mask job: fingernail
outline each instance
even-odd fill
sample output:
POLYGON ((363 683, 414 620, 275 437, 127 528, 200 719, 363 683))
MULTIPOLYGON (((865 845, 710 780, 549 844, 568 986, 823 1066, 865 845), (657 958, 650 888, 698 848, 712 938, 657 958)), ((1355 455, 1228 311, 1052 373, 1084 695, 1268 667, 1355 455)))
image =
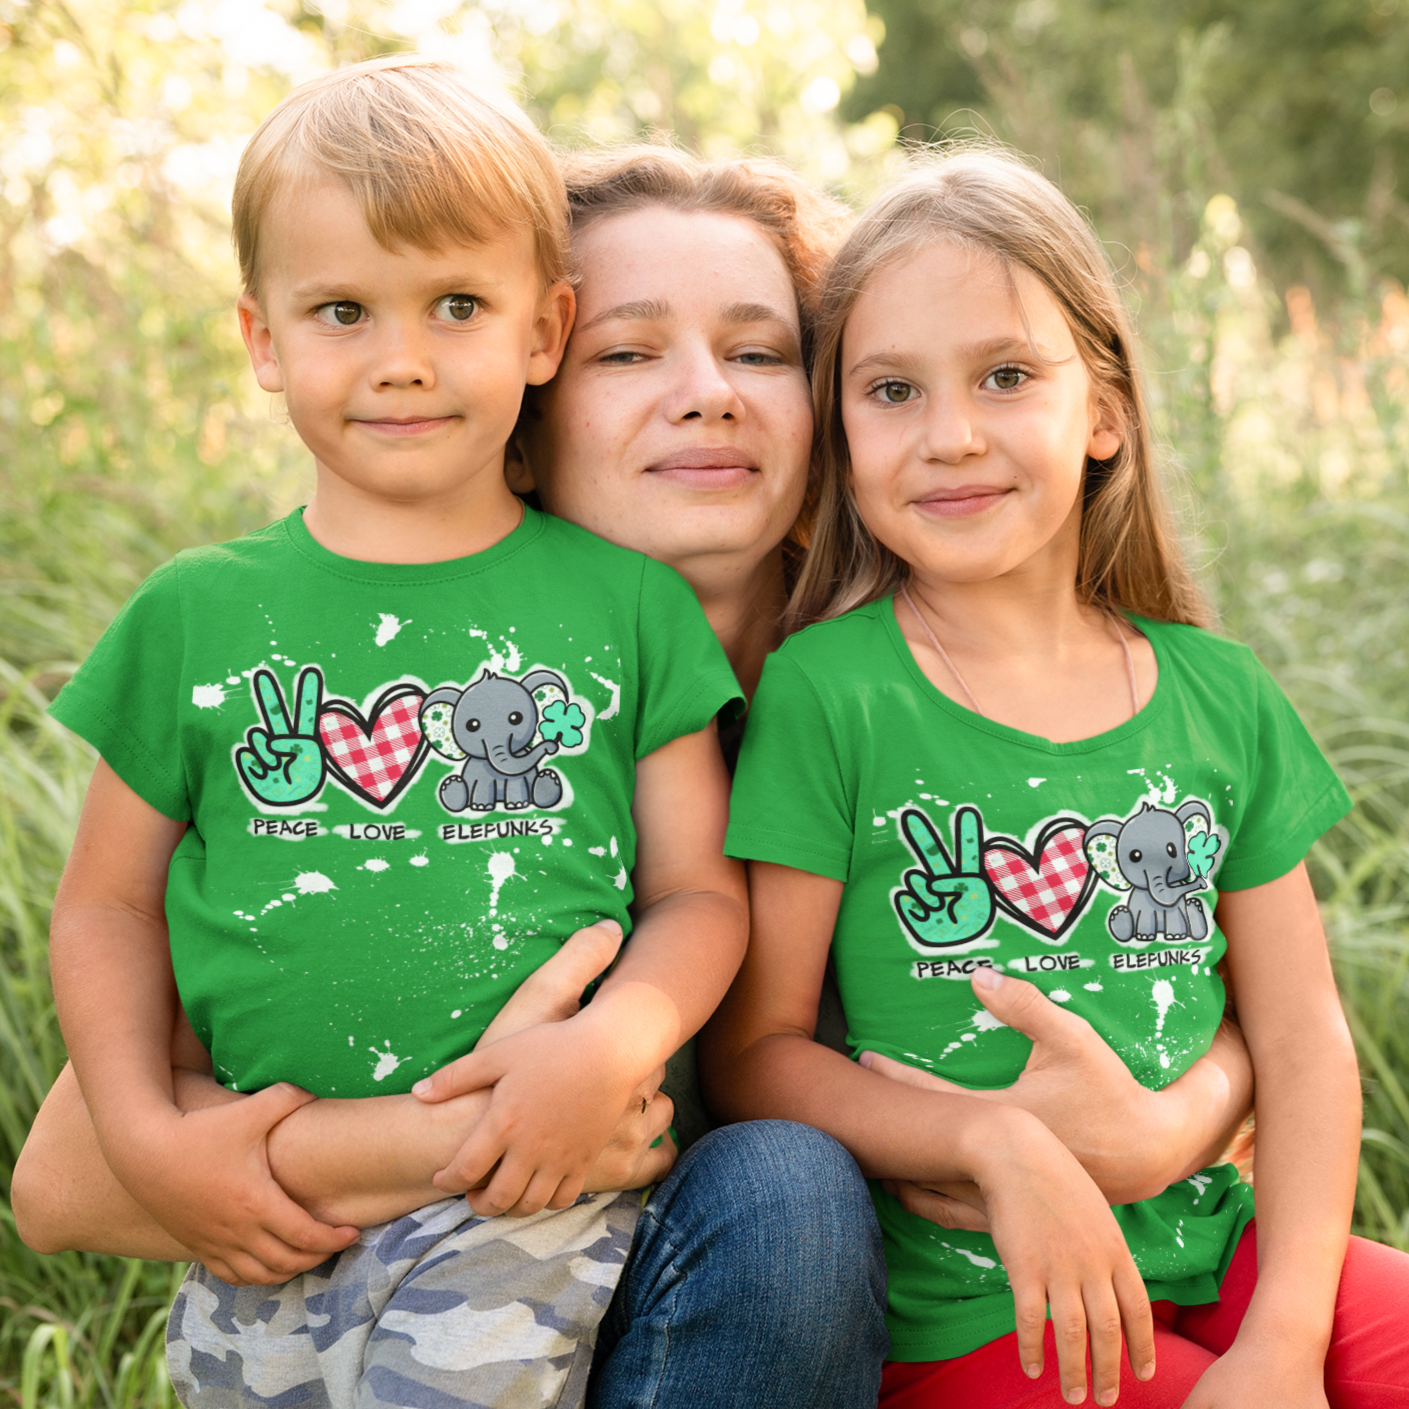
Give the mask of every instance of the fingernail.
POLYGON ((867 1050, 858 1054, 857 1060, 859 1065, 869 1069, 872 1063, 873 1053, 867 1050))
POLYGON ((1029 1377, 1035 1379, 1041 1375, 1042 1366, 1036 1363, 1030 1363, 1024 1367, 1026 1373, 1029 1377))
POLYGON ((417 1096, 423 1096, 427 1094, 431 1091, 432 1084, 429 1078, 425 1078, 415 1083, 412 1088, 412 1093, 417 1096))
POLYGON ((596 922, 596 927, 603 927, 611 929, 618 933, 622 933, 622 927, 615 919, 604 919, 596 922))
POLYGON ((1151 1379, 1154 1376, 1156 1367, 1154 1362, 1149 1362, 1140 1368, 1137 1372, 1137 1377, 1143 1381, 1151 1379))
POLYGON ((1065 1395, 1067 1402, 1074 1404, 1082 1403, 1085 1399, 1086 1391, 1084 1387, 1076 1387, 1067 1391, 1065 1395))
POLYGON ((1000 988, 1005 981, 1004 976, 993 967, 987 965, 983 965, 975 969, 973 976, 973 982, 979 987, 992 992, 1000 988))
POLYGON ((1109 1406, 1116 1402, 1118 1391, 1114 1389, 1110 1389, 1100 1392, 1097 1396, 1097 1402, 1103 1406, 1109 1406))

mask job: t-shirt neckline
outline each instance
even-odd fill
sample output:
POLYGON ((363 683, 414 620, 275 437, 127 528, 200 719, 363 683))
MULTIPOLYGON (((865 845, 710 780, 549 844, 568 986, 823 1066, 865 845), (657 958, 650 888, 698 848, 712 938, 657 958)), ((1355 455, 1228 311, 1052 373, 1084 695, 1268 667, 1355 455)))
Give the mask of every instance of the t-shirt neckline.
POLYGON ((931 682, 916 660, 896 618, 893 595, 878 600, 876 604, 885 631, 902 664, 927 698, 963 725, 994 737, 1049 755, 1080 755, 1123 742, 1159 720, 1169 694, 1167 679, 1170 663, 1159 639, 1161 624, 1131 613, 1124 614, 1149 640, 1156 657, 1158 675, 1154 693, 1134 716, 1111 729, 1083 739, 1058 742, 992 720, 954 701, 931 682))
POLYGON ((496 566, 535 540, 543 530, 547 517, 525 503, 521 522, 499 541, 476 553, 456 558, 426 563, 381 563, 345 557, 323 546, 312 536, 304 522, 304 506, 298 507, 281 522, 291 547, 301 556, 316 566, 345 579, 374 583, 436 583, 479 573, 496 566))

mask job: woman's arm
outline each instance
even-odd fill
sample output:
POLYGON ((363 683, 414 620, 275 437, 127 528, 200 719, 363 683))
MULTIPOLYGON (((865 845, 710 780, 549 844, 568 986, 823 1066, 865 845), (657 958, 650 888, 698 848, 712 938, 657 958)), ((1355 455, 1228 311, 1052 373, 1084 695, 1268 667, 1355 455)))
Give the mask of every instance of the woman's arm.
POLYGON ((732 1119, 785 1118, 812 1124, 839 1139, 871 1177, 917 1181, 974 1181, 986 1204, 996 1245, 1013 1289, 1022 1363, 1040 1366, 1042 1334, 1049 1302, 1056 1331, 1063 1392, 1069 1396, 1085 1387, 1085 1349, 1089 1333, 1095 1392, 1107 1396, 1118 1384, 1122 1322, 1133 1368, 1142 1379, 1154 1371, 1152 1333, 1144 1288, 1109 1207, 1073 1156, 1034 1116, 1015 1107, 889 1080, 812 1041, 822 980, 842 890, 841 883, 781 865, 750 863, 752 937, 739 977, 704 1034, 700 1056, 713 1108, 732 1119))
MULTIPOLYGON (((1176 1080, 1156 1093, 1137 1082, 1119 1057, 1086 1020, 1050 1001, 1034 984, 1007 976, 996 990, 974 986, 980 1001, 997 1019, 1033 1040, 1033 1050, 1020 1078, 1009 1088, 972 1092, 983 1099, 1019 1107, 1038 1117, 1074 1154, 1111 1204, 1131 1203, 1157 1194, 1170 1185, 1218 1160, 1249 1113, 1252 1096, 1252 1063, 1239 1029, 1230 1023, 1221 1024, 1210 1050, 1176 1080)), ((932 1074, 878 1054, 862 1053, 859 1060, 873 1071, 927 1089, 959 1093, 966 1090, 932 1074)), ((932 1209, 916 1207, 911 1210, 930 1217, 932 1209)))
POLYGON ((1255 1067, 1258 1086, 1257 1167, 1258 1278, 1256 1290, 1232 1348, 1205 1374, 1186 1403, 1189 1409, 1226 1409, 1251 1403, 1272 1403, 1292 1409, 1326 1409, 1323 1368, 1353 1205, 1359 1151, 1360 1091, 1356 1058, 1334 983, 1326 942, 1304 864, 1282 878, 1252 889, 1222 893, 1216 917, 1228 940, 1228 963, 1239 1015, 1255 1067))

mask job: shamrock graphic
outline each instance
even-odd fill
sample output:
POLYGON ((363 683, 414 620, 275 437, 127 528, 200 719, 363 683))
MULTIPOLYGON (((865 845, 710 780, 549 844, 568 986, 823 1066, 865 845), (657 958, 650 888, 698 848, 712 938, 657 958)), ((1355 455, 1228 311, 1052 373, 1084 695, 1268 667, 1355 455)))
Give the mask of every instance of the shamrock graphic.
POLYGON ((540 727, 541 736, 546 740, 557 741, 562 747, 571 748, 578 746, 583 740, 582 727, 585 723, 585 716, 578 703, 555 700, 545 706, 540 727))
POLYGON ((1189 836, 1187 843, 1188 860, 1195 875, 1202 879, 1207 878, 1213 862, 1221 848, 1221 841, 1213 832, 1202 831, 1189 836))

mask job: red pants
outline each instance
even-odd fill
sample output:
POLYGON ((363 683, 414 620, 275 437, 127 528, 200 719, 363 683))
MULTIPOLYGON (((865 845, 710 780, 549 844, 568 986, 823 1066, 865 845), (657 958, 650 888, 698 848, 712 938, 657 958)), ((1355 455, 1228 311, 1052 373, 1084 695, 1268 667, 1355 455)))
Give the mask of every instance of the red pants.
MULTIPOLYGON (((1325 1388, 1331 1409, 1409 1409, 1409 1256, 1365 1239, 1351 1238, 1342 1273, 1325 1369, 1325 1388)), ((1187 1307, 1156 1301, 1154 1331, 1157 1371, 1151 1382, 1139 1382, 1122 1359, 1118 1409, 1179 1409, 1206 1368, 1232 1344, 1256 1285, 1256 1224, 1248 1225, 1221 1286, 1218 1303, 1187 1307)), ((957 1359, 925 1363, 889 1362, 884 1368, 878 1409, 1055 1409, 1066 1404, 1061 1394, 1052 1324, 1048 1321, 1044 1341, 1044 1372, 1032 1381, 1021 1370, 1014 1332, 957 1359)))

